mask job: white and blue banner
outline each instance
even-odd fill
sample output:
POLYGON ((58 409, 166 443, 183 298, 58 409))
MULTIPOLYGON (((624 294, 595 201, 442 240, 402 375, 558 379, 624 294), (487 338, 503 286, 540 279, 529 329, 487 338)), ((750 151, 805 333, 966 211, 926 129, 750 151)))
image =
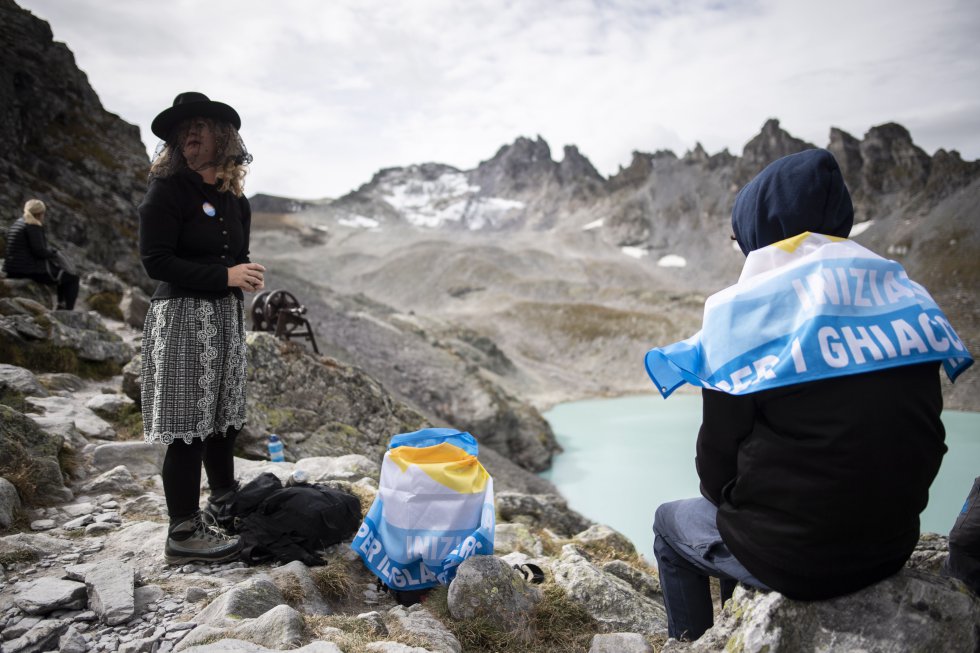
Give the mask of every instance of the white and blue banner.
POLYGON ((378 494, 351 544, 366 566, 388 586, 400 591, 417 590, 450 583, 460 562, 474 555, 490 555, 493 551, 495 520, 492 479, 477 459, 479 445, 471 434, 443 428, 433 428, 394 436, 382 463, 378 494))
POLYGON ((809 381, 939 360, 952 381, 974 361, 942 311, 924 288, 910 279, 900 264, 881 257, 852 241, 808 232, 749 253, 738 283, 707 298, 701 331, 686 340, 650 350, 644 359, 647 372, 664 398, 685 383, 739 395, 809 381))

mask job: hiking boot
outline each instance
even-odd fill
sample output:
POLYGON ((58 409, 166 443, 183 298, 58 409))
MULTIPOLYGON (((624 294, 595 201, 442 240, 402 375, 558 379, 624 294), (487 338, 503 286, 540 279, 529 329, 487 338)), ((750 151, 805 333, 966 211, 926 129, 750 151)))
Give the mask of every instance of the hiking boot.
POLYGON ((237 495, 240 486, 237 481, 232 488, 219 494, 213 493, 209 496, 206 506, 203 511, 204 515, 209 518, 211 523, 215 524, 230 534, 237 532, 235 525, 235 518, 232 512, 232 504, 237 495))
POLYGON ((192 517, 170 528, 165 547, 165 561, 167 565, 184 564, 195 562, 223 562, 236 559, 239 555, 241 547, 240 537, 226 535, 213 525, 199 512, 192 517))

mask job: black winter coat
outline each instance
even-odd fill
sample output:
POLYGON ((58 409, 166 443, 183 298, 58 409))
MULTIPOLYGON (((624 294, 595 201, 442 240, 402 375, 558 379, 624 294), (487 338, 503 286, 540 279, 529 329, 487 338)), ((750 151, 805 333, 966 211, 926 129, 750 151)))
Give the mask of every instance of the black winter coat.
POLYGON ((151 181, 146 195, 138 208, 140 219, 139 245, 143 265, 150 278, 161 282, 151 299, 186 297, 217 299, 232 293, 243 300, 242 290, 228 287, 228 268, 249 261, 250 205, 245 197, 237 198, 230 192, 219 192, 215 185, 205 183, 199 174, 190 171, 151 181))
POLYGON ((27 224, 22 216, 8 228, 6 253, 4 264, 4 272, 8 277, 15 278, 25 275, 45 274, 48 272, 46 262, 55 256, 55 252, 47 244, 44 227, 40 225, 27 224))
POLYGON ((713 390, 703 390, 703 422, 698 438, 696 462, 703 495, 718 506, 717 524, 725 544, 750 572, 770 587, 790 597, 803 600, 824 599, 856 591, 897 572, 909 558, 919 538, 919 514, 926 506, 930 487, 946 450, 938 363, 928 363, 799 384, 736 397, 713 390))

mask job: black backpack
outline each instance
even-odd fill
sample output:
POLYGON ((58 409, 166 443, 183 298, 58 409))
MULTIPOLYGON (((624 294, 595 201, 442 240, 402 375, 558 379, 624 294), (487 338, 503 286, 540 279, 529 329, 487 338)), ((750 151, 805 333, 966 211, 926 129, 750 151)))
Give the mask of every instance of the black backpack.
POLYGON ((317 553, 334 544, 351 538, 361 523, 360 502, 356 496, 324 485, 301 483, 285 488, 274 474, 265 473, 241 488, 228 507, 236 529, 242 540, 241 560, 251 565, 274 561, 285 563, 298 560, 310 567, 325 564, 317 553))

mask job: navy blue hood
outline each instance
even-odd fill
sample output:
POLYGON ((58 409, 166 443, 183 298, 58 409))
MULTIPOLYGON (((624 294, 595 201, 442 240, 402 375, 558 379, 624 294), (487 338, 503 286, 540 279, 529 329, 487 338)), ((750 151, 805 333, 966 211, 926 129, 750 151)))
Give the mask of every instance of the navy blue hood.
POLYGON ((831 153, 823 149, 812 149, 778 159, 767 167, 738 192, 732 212, 732 228, 737 241, 744 254, 807 231, 827 235, 848 237, 853 223, 854 214, 850 195, 844 183, 840 167, 831 153))

